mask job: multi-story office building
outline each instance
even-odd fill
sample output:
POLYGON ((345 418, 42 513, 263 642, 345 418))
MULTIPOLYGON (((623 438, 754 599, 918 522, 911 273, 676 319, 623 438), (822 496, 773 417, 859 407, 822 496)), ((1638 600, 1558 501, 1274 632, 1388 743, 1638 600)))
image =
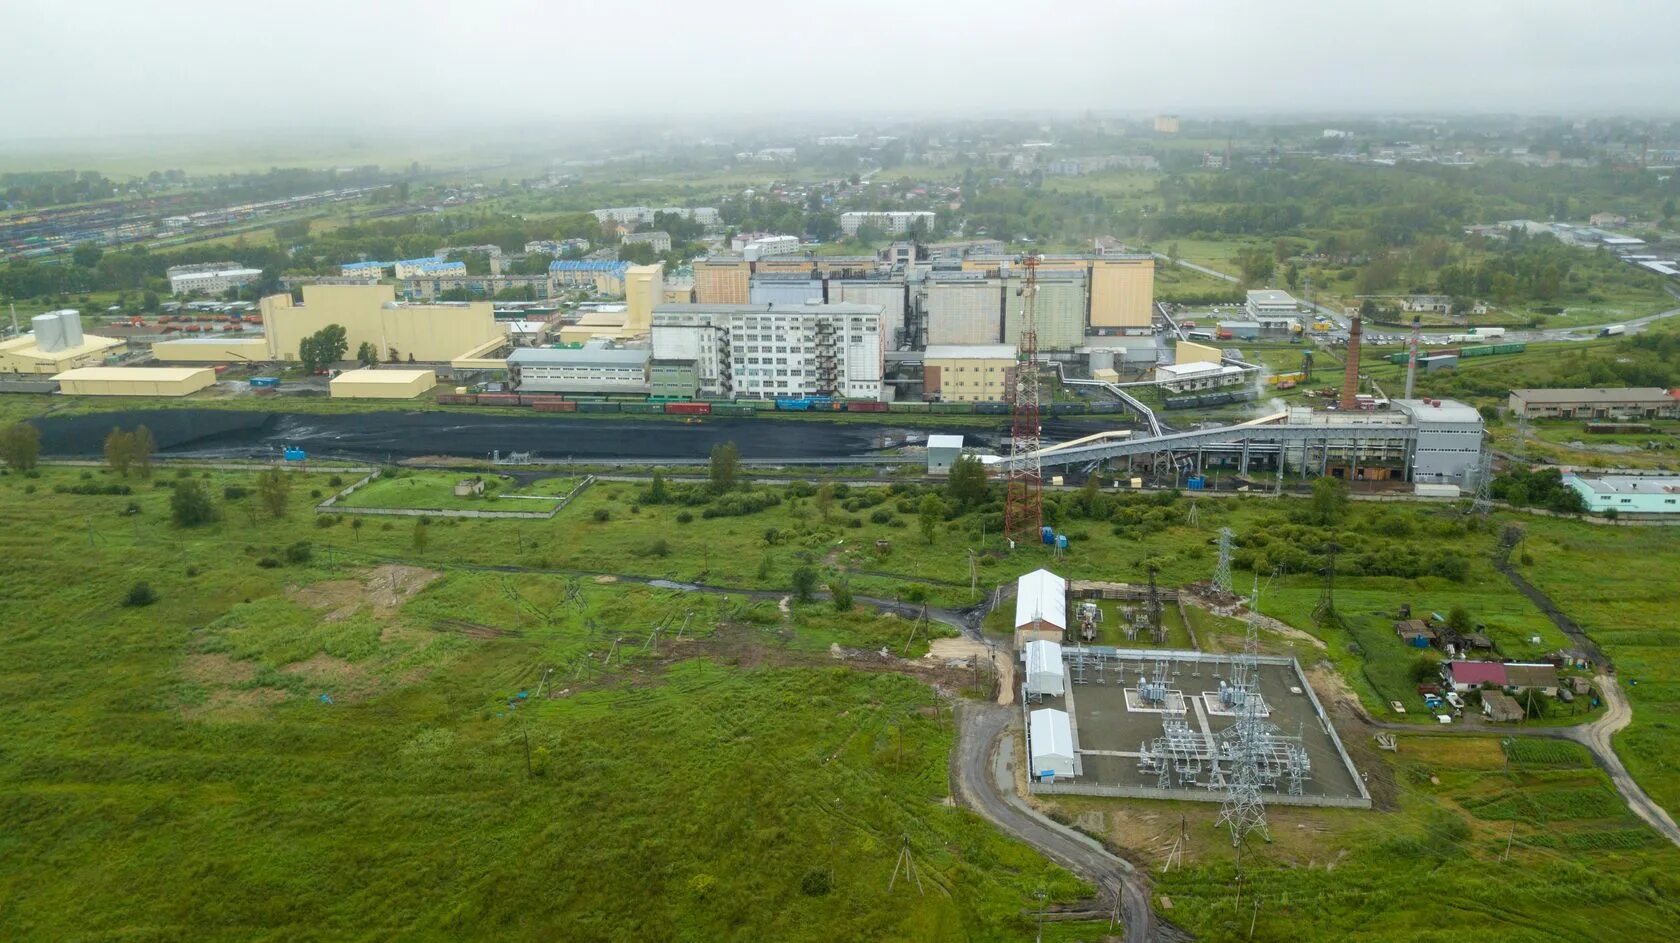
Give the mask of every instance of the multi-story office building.
POLYGON ((931 229, 935 222, 936 213, 930 211, 855 211, 842 213, 839 218, 843 233, 848 236, 855 236, 863 226, 873 226, 891 234, 898 235, 906 233, 919 221, 931 229))
POLYGON ((925 281, 923 291, 923 311, 926 323, 926 344, 931 345, 999 344, 1004 324, 1005 296, 1003 280, 978 273, 935 273, 925 281))
POLYGON ((851 304, 809 305, 703 305, 664 305, 653 312, 653 386, 665 395, 691 395, 726 398, 779 398, 817 395, 880 400, 883 393, 884 357, 881 334, 882 312, 878 306, 851 304), (686 378, 691 378, 693 390, 673 393, 686 378))
POLYGON ((715 304, 746 304, 749 300, 749 281, 751 274, 751 263, 741 257, 724 256, 696 260, 693 264, 695 302, 702 305, 715 304))

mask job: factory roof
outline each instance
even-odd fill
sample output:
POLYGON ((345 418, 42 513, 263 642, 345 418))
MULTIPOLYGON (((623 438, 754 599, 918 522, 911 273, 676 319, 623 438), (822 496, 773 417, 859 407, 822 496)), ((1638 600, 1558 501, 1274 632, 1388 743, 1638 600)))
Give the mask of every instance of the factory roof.
POLYGON ((960 435, 936 434, 927 436, 927 446, 928 450, 941 449, 963 449, 964 437, 960 435))
POLYGON ((1222 320, 1218 322, 1219 327, 1233 330, 1244 329, 1251 329, 1256 330, 1260 329, 1262 325, 1259 321, 1249 320, 1222 320))
POLYGON ((1273 289, 1249 290, 1246 296, 1249 303, 1269 305, 1287 305, 1292 306, 1296 304, 1296 299, 1285 291, 1273 289))
POLYGON ((1016 360, 1017 350, 1013 345, 993 344, 978 344, 974 345, 930 345, 925 349, 923 360, 954 360, 973 359, 1016 360))
POLYGON ((512 352, 507 359, 509 366, 540 365, 588 366, 609 366, 613 367, 640 366, 646 364, 651 356, 648 348, 612 348, 590 344, 582 348, 521 348, 512 352))
POLYGON ((1191 363, 1173 364, 1157 364, 1154 369, 1158 374, 1174 379, 1182 379, 1213 374, 1221 375, 1240 374, 1243 369, 1235 366, 1200 361, 1191 363))
POLYGON ((182 273, 168 277, 177 280, 200 278, 223 277, 233 275, 262 275, 262 269, 235 266, 223 269, 205 270, 182 273))
POLYGON ((435 376, 434 371, 427 369, 407 369, 382 367, 375 369, 371 368, 346 371, 333 378, 331 382, 390 384, 410 384, 423 375, 435 376))
POLYGON ((1067 626, 1066 609, 1066 580, 1044 569, 1040 569, 1019 577, 1017 587, 1015 625, 1019 627, 1039 620, 1064 630, 1067 626))
POLYGON ((119 380, 139 380, 169 382, 190 379, 208 371, 210 367, 115 367, 91 366, 73 369, 55 375, 52 379, 56 381, 119 380))
POLYGON ((550 272, 561 271, 586 272, 603 272, 622 273, 630 267, 628 262, 619 261, 583 260, 556 260, 551 262, 549 268, 550 272))
POLYGON ((56 362, 68 360, 83 355, 118 346, 126 343, 121 339, 84 334, 82 344, 54 351, 43 351, 38 347, 36 335, 29 333, 0 342, 0 350, 4 350, 13 356, 34 359, 46 362, 56 362))
POLYGON ((1393 401, 1393 407, 1406 413, 1418 421, 1467 423, 1481 422, 1481 415, 1475 408, 1454 400, 1413 399, 1398 399, 1393 401))
POLYGON ((1609 475, 1594 477, 1571 475, 1565 478, 1565 482, 1599 494, 1680 494, 1680 476, 1643 476, 1609 475))
POLYGON ((1672 399, 1668 391, 1657 387, 1643 388, 1622 388, 1512 389, 1510 393, 1525 402, 1538 404, 1647 402, 1666 403, 1672 399))

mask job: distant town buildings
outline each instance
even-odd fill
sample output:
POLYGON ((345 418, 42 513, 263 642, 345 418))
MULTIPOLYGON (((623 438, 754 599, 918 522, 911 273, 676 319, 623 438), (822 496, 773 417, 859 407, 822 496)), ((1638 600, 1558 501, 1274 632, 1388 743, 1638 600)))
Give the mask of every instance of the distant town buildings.
POLYGON ((670 233, 659 230, 641 232, 632 232, 623 236, 622 242, 627 245, 647 245, 657 252, 667 252, 671 250, 672 242, 670 233))
POLYGON ((262 270, 242 266, 237 263, 229 261, 176 266, 170 267, 166 273, 170 281, 171 293, 178 296, 193 294, 216 295, 260 281, 262 277, 262 270))
POLYGON ((731 251, 739 252, 749 262, 768 257, 798 254, 801 250, 801 242, 797 236, 762 233, 744 233, 731 238, 731 251))
POLYGON ((656 214, 662 214, 690 219, 707 227, 713 227, 722 223, 718 209, 711 207, 697 207, 693 208, 669 207, 626 206, 597 209, 592 214, 602 223, 610 222, 623 226, 632 226, 654 223, 656 214))
POLYGON ((917 222, 921 222, 931 230, 935 222, 936 214, 931 211, 855 211, 840 214, 841 231, 847 236, 856 236, 863 227, 870 226, 880 229, 890 234, 897 235, 908 233, 917 222))
POLYGON ((1153 129, 1156 133, 1165 134, 1177 134, 1180 130, 1180 118, 1176 115, 1168 115, 1164 114, 1155 116, 1153 123, 1153 129))

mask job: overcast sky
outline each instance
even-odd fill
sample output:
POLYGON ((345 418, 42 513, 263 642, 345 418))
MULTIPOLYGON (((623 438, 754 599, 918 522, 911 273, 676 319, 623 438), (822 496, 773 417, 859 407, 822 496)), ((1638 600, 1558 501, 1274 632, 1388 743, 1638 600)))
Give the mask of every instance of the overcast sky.
POLYGON ((228 3, 205 0, 0 0, 5 61, 0 73, 0 133, 14 138, 258 128, 428 127, 577 117, 651 119, 675 116, 1022 110, 1156 112, 1478 112, 1672 114, 1680 87, 1680 4, 1670 0, 1337 0, 1083 0, 843 0, 797 3, 730 0, 506 0, 431 2, 364 0, 228 3))

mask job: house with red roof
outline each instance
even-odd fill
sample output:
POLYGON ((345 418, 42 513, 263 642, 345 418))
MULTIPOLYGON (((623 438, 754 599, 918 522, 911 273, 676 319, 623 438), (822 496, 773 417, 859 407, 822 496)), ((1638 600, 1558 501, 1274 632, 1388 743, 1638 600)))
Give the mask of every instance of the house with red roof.
POLYGON ((1498 662, 1455 660, 1445 663, 1442 670, 1444 679, 1451 689, 1458 692, 1465 692, 1479 689, 1485 686, 1504 687, 1507 683, 1506 665, 1498 662))

